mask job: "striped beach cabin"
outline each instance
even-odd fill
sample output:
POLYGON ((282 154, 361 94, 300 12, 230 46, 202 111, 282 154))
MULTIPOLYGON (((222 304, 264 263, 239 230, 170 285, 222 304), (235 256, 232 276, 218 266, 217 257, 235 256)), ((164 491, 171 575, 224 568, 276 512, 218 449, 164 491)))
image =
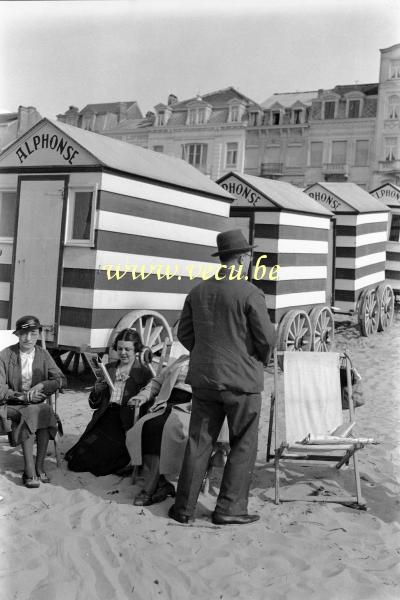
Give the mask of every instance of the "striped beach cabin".
POLYGON ((332 290, 332 266, 333 241, 331 223, 332 212, 313 200, 298 188, 288 183, 249 175, 231 172, 218 180, 219 185, 234 197, 231 209, 231 222, 248 234, 249 242, 256 245, 252 261, 253 267, 252 282, 263 290, 272 321, 278 329, 279 349, 327 350, 333 341, 334 329, 333 316, 330 309, 332 290), (276 264, 280 268, 274 270, 276 264))
POLYGON ((380 314, 382 302, 382 295, 387 289, 385 281, 386 244, 389 210, 380 202, 356 184, 343 182, 321 182, 310 186, 304 191, 311 197, 323 206, 333 211, 335 215, 335 257, 334 306, 347 313, 357 313, 362 335, 369 335, 389 325, 384 315, 381 323, 380 314))
POLYGON ((391 285, 396 295, 400 295, 400 187, 390 183, 385 183, 369 193, 373 196, 385 204, 391 211, 388 229, 388 240, 386 246, 386 265, 385 274, 387 283, 391 285))
POLYGON ((187 292, 200 280, 194 279, 202 268, 216 268, 217 259, 210 256, 215 249, 217 233, 226 228, 232 198, 225 190, 184 161, 48 119, 43 119, 9 147, 0 156, 0 328, 11 329, 22 314, 35 314, 46 324, 49 347, 79 351, 105 351, 115 328, 137 326, 147 343, 153 347, 159 344, 179 315, 187 292))

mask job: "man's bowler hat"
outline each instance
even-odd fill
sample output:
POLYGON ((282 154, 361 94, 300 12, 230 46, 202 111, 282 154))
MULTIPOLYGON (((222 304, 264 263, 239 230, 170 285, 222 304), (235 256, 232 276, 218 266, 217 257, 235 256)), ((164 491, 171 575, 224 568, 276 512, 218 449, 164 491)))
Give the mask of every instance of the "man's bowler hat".
POLYGON ((16 325, 15 331, 12 333, 16 334, 37 329, 41 330, 42 326, 38 318, 32 315, 28 315, 22 317, 17 320, 16 325))
POLYGON ((241 229, 235 229, 219 233, 217 236, 217 243, 218 251, 212 254, 211 256, 217 256, 227 254, 233 254, 242 252, 246 252, 257 246, 250 245, 244 236, 241 229))

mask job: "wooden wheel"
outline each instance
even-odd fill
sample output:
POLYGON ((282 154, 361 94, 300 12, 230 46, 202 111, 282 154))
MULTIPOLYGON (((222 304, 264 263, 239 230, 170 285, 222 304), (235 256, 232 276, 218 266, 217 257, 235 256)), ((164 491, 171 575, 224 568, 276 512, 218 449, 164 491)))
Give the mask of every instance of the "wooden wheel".
POLYGON ((333 314, 330 308, 326 306, 322 307, 314 307, 310 313, 310 319, 312 330, 312 343, 311 347, 313 351, 320 352, 325 352, 329 351, 333 344, 335 331, 334 318, 333 314))
POLYGON ((167 337, 172 340, 172 333, 169 325, 165 318, 158 312, 150 310, 136 310, 128 313, 120 320, 113 332, 109 343, 111 356, 111 349, 114 339, 120 331, 126 328, 132 328, 136 329, 140 336, 143 344, 151 349, 153 355, 157 355, 161 353, 163 347, 164 341, 167 337))
POLYGON ((378 326, 379 316, 377 295, 375 289, 371 288, 363 291, 359 304, 358 318, 361 334, 366 337, 367 337, 377 332, 378 326))
POLYGON ((378 305, 378 331, 383 331, 388 328, 391 324, 393 319, 394 313, 394 293, 392 288, 389 284, 383 283, 376 288, 376 293, 378 305))
POLYGON ((312 331, 310 319, 305 311, 293 309, 288 312, 283 318, 279 326, 278 333, 278 350, 283 351, 311 351, 312 331))

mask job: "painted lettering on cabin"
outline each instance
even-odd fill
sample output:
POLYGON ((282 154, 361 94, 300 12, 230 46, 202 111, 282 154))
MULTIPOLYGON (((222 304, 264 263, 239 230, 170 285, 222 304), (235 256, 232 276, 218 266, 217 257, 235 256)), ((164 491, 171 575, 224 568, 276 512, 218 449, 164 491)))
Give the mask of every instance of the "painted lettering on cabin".
POLYGON ((221 186, 227 191, 233 195, 239 198, 241 197, 247 200, 250 204, 255 205, 262 198, 257 193, 246 185, 239 182, 231 182, 227 183, 222 183, 221 186))
POLYGON ((50 149, 60 154, 68 163, 72 165, 74 160, 79 153, 79 151, 69 144, 67 140, 56 134, 51 135, 49 134, 43 133, 40 135, 35 135, 19 147, 16 149, 16 154, 19 159, 21 165, 28 157, 28 156, 33 154, 40 149, 50 149))
POLYGON ((377 198, 377 199, 381 198, 385 198, 392 199, 400 200, 400 191, 395 190, 392 188, 382 188, 377 190, 371 194, 377 198))
POLYGON ((323 192, 310 192, 308 195, 315 200, 321 204, 329 206, 332 210, 336 210, 341 207, 341 203, 336 199, 332 196, 323 192))

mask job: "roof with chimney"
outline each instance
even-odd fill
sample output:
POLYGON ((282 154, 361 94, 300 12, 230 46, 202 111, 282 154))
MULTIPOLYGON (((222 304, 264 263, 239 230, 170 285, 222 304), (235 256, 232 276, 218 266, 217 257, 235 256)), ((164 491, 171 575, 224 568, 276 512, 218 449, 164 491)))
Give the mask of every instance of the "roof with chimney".
POLYGON ((125 106, 127 109, 133 105, 137 104, 137 101, 118 101, 120 102, 104 103, 88 104, 78 113, 81 115, 86 112, 91 111, 97 114, 119 113, 121 106, 125 106))
POLYGON ((313 91, 298 92, 280 93, 275 93, 260 104, 263 109, 269 109, 276 104, 280 104, 284 108, 290 108, 298 102, 310 107, 313 99, 317 98, 318 92, 317 90, 313 91))

